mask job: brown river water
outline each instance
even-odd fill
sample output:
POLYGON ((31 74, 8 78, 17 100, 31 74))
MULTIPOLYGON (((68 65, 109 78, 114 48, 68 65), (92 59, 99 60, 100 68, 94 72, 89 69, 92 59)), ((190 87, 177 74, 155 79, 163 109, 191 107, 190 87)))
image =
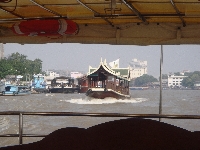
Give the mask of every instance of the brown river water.
MULTIPOLYGON (((25 96, 0 96, 0 111, 16 111, 39 112, 74 112, 97 113, 120 113, 143 114, 159 114, 159 90, 131 90, 131 100, 118 100, 110 98, 107 98, 103 100, 99 99, 92 99, 85 96, 85 94, 74 93, 72 94, 45 93, 39 94, 33 94, 25 96)), ((120 119, 121 118, 116 118, 106 117, 102 118, 73 116, 24 116, 23 123, 23 134, 44 134, 46 135, 58 129, 68 127, 74 127, 87 128, 101 123, 106 122, 113 120, 120 119)), ((200 115, 200 90, 163 90, 162 113, 164 114, 187 115, 200 115)), ((19 116, 10 116, 0 116, 0 134, 19 134, 19 116)), ((191 131, 200 131, 200 120, 192 119, 162 119, 162 121, 179 127, 191 131)), ((15 137, 0 137, 0 147, 11 145, 15 145, 19 144, 19 139, 15 137)), ((24 144, 38 141, 42 139, 41 137, 26 137, 22 139, 24 144)))

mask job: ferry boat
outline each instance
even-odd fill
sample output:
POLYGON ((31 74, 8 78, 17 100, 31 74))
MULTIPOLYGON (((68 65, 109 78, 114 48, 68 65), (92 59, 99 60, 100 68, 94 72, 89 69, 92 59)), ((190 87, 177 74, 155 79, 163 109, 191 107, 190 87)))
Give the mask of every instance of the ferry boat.
POLYGON ((32 90, 31 88, 33 94, 34 93, 43 93, 48 92, 48 90, 45 82, 44 75, 40 74, 36 74, 36 76, 34 73, 33 77, 32 90))
POLYGON ((112 97, 118 99, 126 99, 130 98, 129 92, 130 72, 128 68, 111 68, 107 65, 106 60, 103 63, 102 59, 98 68, 91 68, 93 67, 89 66, 89 71, 87 75, 88 83, 88 89, 86 93, 87 96, 95 98, 103 99, 107 97, 112 97))
POLYGON ((80 89, 77 82, 77 84, 75 83, 76 81, 76 79, 72 79, 71 77, 60 76, 62 77, 57 77, 52 80, 51 82, 51 86, 49 88, 49 92, 52 93, 70 93, 79 92, 80 89))
POLYGON ((13 96, 22 95, 20 96, 24 95, 28 95, 31 94, 30 89, 26 86, 21 86, 10 84, 3 84, 5 85, 1 85, 0 91, 4 97, 5 96, 11 95, 13 96))

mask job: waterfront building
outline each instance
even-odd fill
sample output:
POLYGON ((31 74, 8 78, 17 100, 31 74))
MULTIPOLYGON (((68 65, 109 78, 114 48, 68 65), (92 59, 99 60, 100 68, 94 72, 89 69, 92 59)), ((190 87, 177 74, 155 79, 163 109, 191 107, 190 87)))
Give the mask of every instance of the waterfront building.
POLYGON ((182 85, 182 80, 186 77, 188 76, 182 76, 168 75, 168 87, 176 87, 174 86, 179 87, 183 86, 182 85))
POLYGON ((78 78, 79 78, 83 76, 83 74, 79 72, 71 72, 70 74, 71 78, 75 79, 78 78))
POLYGON ((61 76, 59 74, 53 71, 51 71, 47 70, 46 73, 45 80, 47 85, 50 86, 51 85, 51 81, 55 78, 61 76))
POLYGON ((195 81, 194 86, 194 88, 200 90, 200 81, 195 81))
POLYGON ((129 63, 130 75, 130 79, 133 79, 141 76, 145 74, 147 74, 147 61, 143 61, 136 59, 131 59, 133 60, 129 63))
POLYGON ((46 72, 47 77, 52 78, 52 79, 56 77, 59 77, 60 75, 54 71, 49 71, 48 69, 46 72))

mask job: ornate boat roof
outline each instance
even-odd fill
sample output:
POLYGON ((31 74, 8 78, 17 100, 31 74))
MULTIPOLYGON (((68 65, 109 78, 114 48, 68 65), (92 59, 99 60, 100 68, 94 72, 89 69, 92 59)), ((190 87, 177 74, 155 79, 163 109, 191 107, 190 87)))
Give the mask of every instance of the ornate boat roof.
POLYGON ((106 60, 106 58, 103 62, 101 58, 100 66, 99 64, 98 68, 91 68, 93 67, 89 66, 89 71, 87 75, 88 76, 93 76, 97 75, 98 72, 103 72, 106 74, 108 73, 109 74, 115 76, 120 79, 130 80, 130 72, 128 67, 126 68, 116 68, 112 69, 107 65, 106 60), (103 71, 107 71, 105 72, 103 71))

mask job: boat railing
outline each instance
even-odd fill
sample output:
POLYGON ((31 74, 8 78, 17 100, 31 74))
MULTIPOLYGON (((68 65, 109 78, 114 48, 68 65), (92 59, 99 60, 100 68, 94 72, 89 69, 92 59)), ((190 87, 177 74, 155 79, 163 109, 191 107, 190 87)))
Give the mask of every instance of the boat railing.
POLYGON ((72 116, 93 117, 107 117, 118 118, 116 117, 125 118, 153 118, 161 120, 161 118, 172 119, 200 119, 200 115, 180 115, 162 114, 132 114, 114 113, 90 113, 72 112, 32 112, 10 111, 6 111, 4 112, 0 112, 0 115, 7 115, 18 116, 19 118, 19 134, 8 134, 0 135, 0 137, 18 137, 19 139, 19 143, 20 145, 23 144, 23 137, 45 137, 48 135, 44 135, 40 134, 41 135, 35 134, 24 134, 23 131, 23 117, 26 116, 72 116))
POLYGON ((107 81, 106 87, 107 89, 111 89, 115 91, 116 91, 116 86, 115 88, 114 82, 110 81, 108 83, 107 81))
POLYGON ((125 87, 118 85, 114 85, 116 84, 112 81, 109 81, 106 86, 106 88, 111 89, 122 94, 128 95, 129 93, 129 89, 126 87, 125 87))

